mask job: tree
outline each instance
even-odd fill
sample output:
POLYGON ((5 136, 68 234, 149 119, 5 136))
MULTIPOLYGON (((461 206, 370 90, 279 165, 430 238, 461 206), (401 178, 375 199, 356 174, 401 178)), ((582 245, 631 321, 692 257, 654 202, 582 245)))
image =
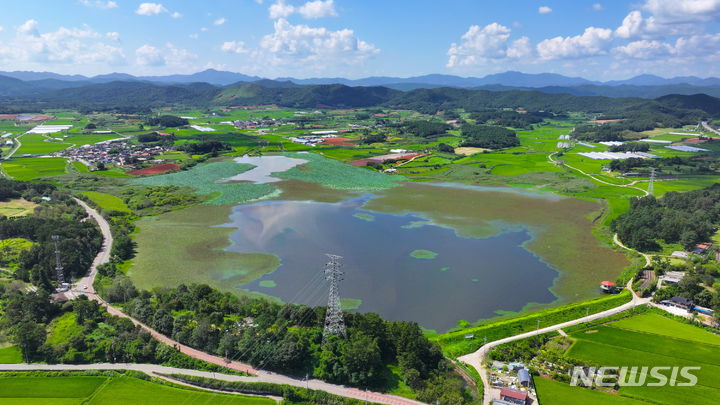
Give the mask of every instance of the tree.
POLYGON ((21 348, 25 361, 29 363, 34 359, 38 352, 38 349, 46 342, 47 334, 44 325, 36 323, 29 319, 25 319, 14 326, 13 335, 14 341, 21 348))

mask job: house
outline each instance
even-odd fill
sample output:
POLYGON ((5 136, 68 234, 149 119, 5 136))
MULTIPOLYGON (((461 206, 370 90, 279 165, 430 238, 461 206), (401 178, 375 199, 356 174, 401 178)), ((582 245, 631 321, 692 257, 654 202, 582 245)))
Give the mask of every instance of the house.
POLYGON ((685 276, 685 272, 673 271, 668 271, 659 278, 660 279, 661 285, 668 284, 676 284, 680 282, 684 277, 685 276))
POLYGON ((670 299, 661 301, 661 304, 671 307, 679 308, 688 311, 692 311, 695 306, 694 302, 692 300, 682 297, 675 296, 670 299))
POLYGON ((518 371, 518 380, 520 384, 524 387, 528 387, 532 384, 532 380, 528 369, 524 368, 518 371))
POLYGON ((673 251, 671 255, 672 257, 685 258, 689 258, 689 254, 687 252, 681 251, 673 251))
POLYGON ((500 399, 507 402, 512 404, 523 405, 527 404, 528 397, 528 393, 515 390, 508 388, 503 388, 500 393, 500 399))
POLYGON ((600 287, 603 292, 610 293, 614 293, 616 290, 616 286, 614 282, 608 281, 602 281, 600 287))
POLYGON ((496 399, 491 402, 491 405, 514 405, 514 403, 499 399, 496 399))
POLYGON ((696 245, 693 251, 693 253, 698 254, 702 254, 706 252, 707 250, 711 245, 712 244, 706 243, 701 243, 696 245))

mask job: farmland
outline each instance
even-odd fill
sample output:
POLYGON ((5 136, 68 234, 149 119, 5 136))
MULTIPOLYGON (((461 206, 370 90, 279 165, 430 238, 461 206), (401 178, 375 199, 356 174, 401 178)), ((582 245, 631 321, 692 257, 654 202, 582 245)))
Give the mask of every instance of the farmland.
POLYGON ((96 204, 102 209, 108 211, 131 212, 123 200, 113 195, 109 194, 92 191, 88 191, 81 194, 83 195, 91 200, 96 204))
POLYGON ((15 217, 27 215, 33 211, 37 205, 29 201, 21 199, 12 200, 5 202, 0 202, 0 214, 9 217, 15 217))
MULTIPOLYGON (((720 398, 720 337, 701 328, 652 312, 645 311, 639 315, 628 317, 602 325, 591 325, 570 334, 573 343, 565 355, 568 359, 595 366, 625 366, 650 367, 657 366, 700 367, 692 373, 698 378, 698 385, 686 387, 676 386, 653 387, 644 384, 640 386, 622 386, 612 394, 618 396, 618 400, 635 399, 670 405, 688 403, 686 401, 717 402, 720 398)), ((588 396, 588 401, 594 400, 590 397, 601 398, 598 394, 585 388, 571 387, 563 383, 536 378, 538 394, 543 403, 565 403, 559 400, 555 402, 555 398, 579 398, 578 395, 588 396)), ((654 381, 653 377, 648 377, 648 382, 654 381)))
POLYGON ((16 375, 11 377, 0 375, 0 401, 9 404, 104 404, 159 404, 198 403, 253 405, 273 404, 274 400, 226 394, 221 394, 175 387, 126 376, 65 376, 45 377, 16 375))

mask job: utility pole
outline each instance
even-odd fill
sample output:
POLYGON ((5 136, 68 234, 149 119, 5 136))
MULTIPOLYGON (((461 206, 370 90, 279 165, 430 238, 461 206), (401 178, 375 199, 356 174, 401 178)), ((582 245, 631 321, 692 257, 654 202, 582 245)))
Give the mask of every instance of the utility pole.
POLYGON ((654 184, 656 176, 656 168, 653 167, 649 170, 651 171, 650 176, 650 180, 647 191, 649 195, 653 195, 654 193, 654 184))
POLYGON ((56 269, 55 267, 57 282, 58 282, 58 286, 62 286, 64 282, 64 269, 62 265, 59 247, 59 235, 52 235, 52 240, 54 241, 56 261, 56 269))
POLYGON ((327 341, 330 336, 346 337, 346 330, 342 314, 339 292, 339 282, 343 280, 343 273, 340 269, 341 265, 339 261, 343 257, 336 255, 326 254, 330 260, 326 265, 325 276, 330 285, 329 295, 323 335, 323 341, 327 341))

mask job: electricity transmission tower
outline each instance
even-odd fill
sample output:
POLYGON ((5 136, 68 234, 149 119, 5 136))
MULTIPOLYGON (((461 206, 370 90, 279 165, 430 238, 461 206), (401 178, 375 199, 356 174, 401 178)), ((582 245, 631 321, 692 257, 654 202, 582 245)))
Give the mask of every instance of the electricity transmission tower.
POLYGON ((654 184, 656 176, 656 170, 653 166, 653 168, 651 168, 650 179, 647 191, 648 191, 649 195, 653 195, 654 193, 654 184))
POLYGON ((64 282, 64 269, 62 265, 60 252, 59 247, 59 235, 52 235, 52 239, 54 242, 55 249, 56 265, 56 269, 55 267, 57 282, 60 287, 64 282))
POLYGON ((325 341, 331 336, 346 337, 346 330, 342 314, 339 292, 339 282, 343 280, 343 272, 340 270, 341 264, 339 260, 343 258, 337 255, 327 254, 330 260, 326 265, 325 276, 330 285, 329 295, 323 335, 323 341, 325 341))

